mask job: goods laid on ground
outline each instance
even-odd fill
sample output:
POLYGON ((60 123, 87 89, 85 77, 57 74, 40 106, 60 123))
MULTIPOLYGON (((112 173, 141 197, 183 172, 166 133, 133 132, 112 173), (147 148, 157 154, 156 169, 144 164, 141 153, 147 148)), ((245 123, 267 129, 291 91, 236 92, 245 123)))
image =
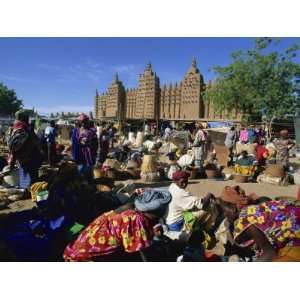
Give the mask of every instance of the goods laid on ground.
POLYGON ((257 182, 260 183, 264 183, 271 184, 279 186, 282 185, 282 178, 280 177, 271 176, 267 174, 260 174, 257 178, 257 182))
POLYGON ((157 159, 156 155, 144 155, 143 160, 141 167, 141 179, 145 181, 146 182, 152 182, 159 181, 160 177, 160 176, 157 170, 157 159))
POLYGON ((24 198, 25 190, 23 189, 12 188, 8 188, 1 186, 0 187, 0 209, 4 209, 5 208, 12 202, 21 200, 24 198))
POLYGON ((7 167, 4 167, 1 173, 3 178, 4 183, 8 185, 8 186, 15 187, 19 186, 20 182, 19 181, 19 169, 16 168, 12 170, 10 170, 9 166, 5 166, 7 167))
POLYGON ((232 179, 235 172, 234 173, 234 168, 226 167, 222 169, 222 174, 224 178, 224 180, 228 180, 232 179))
POLYGON ((184 169, 191 166, 194 160, 194 155, 193 151, 188 151, 188 153, 181 156, 177 162, 177 163, 180 167, 184 169))
POLYGON ((267 175, 274 177, 283 178, 285 175, 284 167, 282 165, 278 164, 270 164, 269 166, 268 164, 264 173, 267 175))

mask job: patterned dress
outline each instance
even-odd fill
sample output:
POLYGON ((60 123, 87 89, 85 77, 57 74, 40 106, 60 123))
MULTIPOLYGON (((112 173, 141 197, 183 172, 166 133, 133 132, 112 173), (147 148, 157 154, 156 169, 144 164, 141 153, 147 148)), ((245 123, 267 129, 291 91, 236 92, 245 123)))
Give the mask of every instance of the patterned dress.
POLYGON ((78 237, 76 241, 67 246, 64 252, 64 259, 67 261, 91 261, 93 257, 96 257, 113 253, 119 250, 123 250, 129 253, 137 252, 150 246, 153 238, 153 223, 141 213, 133 210, 127 210, 121 213, 116 213, 112 211, 103 214, 94 220, 78 237))
MULTIPOLYGON (((248 228, 252 225, 255 226, 263 232, 275 250, 277 251, 287 246, 300 246, 300 201, 277 200, 273 200, 257 205, 251 205, 246 207, 241 210, 239 217, 235 223, 234 230, 234 236, 235 240, 248 228)), ((248 241, 248 244, 252 241, 248 241)))
POLYGON ((281 139, 275 139, 273 142, 274 146, 275 145, 277 152, 276 158, 276 162, 283 165, 288 165, 289 161, 289 145, 293 144, 293 141, 290 139, 285 139, 279 138, 281 139))

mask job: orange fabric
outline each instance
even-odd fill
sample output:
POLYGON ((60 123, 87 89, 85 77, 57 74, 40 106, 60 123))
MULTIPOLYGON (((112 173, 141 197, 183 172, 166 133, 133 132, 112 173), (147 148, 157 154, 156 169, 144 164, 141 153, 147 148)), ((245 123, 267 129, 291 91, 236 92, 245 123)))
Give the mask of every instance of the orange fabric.
POLYGON ((272 261, 276 262, 300 262, 300 246, 296 246, 290 247, 291 246, 287 246, 279 250, 277 257, 272 261))
POLYGON ((246 195, 245 191, 240 187, 239 186, 235 186, 231 187, 232 186, 226 186, 223 190, 220 197, 224 202, 228 202, 236 205, 239 207, 241 207, 249 204, 254 203, 257 198, 257 195, 253 193, 247 196, 246 195))

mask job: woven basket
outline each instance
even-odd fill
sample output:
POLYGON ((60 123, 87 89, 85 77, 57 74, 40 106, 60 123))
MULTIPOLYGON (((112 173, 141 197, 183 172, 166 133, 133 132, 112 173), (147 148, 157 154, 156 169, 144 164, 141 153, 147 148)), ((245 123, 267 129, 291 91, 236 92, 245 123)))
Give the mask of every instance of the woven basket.
POLYGON ((144 155, 143 160, 141 167, 141 172, 144 173, 150 173, 157 172, 157 168, 156 164, 157 158, 155 155, 144 155))
POLYGON ((234 180, 238 183, 244 183, 248 182, 249 176, 242 175, 238 174, 234 174, 234 180))
POLYGON ((285 176, 284 167, 282 165, 276 164, 271 164, 266 167, 265 174, 266 174, 273 177, 278 177, 283 178, 285 176))

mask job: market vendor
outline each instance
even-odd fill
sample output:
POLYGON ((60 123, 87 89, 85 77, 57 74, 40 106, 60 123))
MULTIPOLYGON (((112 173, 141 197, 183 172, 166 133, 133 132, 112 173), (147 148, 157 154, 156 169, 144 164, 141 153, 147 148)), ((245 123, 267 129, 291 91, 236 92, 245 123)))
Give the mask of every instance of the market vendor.
POLYGON ((121 206, 118 210, 108 212, 101 215, 92 222, 89 226, 84 229, 75 241, 67 246, 64 252, 64 259, 67 261, 91 261, 99 259, 99 257, 116 253, 131 253, 140 252, 151 246, 155 230, 155 226, 158 222, 160 217, 164 215, 167 205, 171 199, 170 193, 164 192, 158 192, 159 196, 152 192, 136 198, 134 204, 135 209, 129 208, 127 204, 124 210, 121 206))
POLYGON ((182 171, 178 171, 173 174, 173 182, 168 189, 172 196, 172 200, 169 205, 167 214, 166 215, 166 223, 170 231, 180 231, 183 229, 184 221, 184 217, 183 215, 185 211, 201 210, 207 201, 211 198, 212 194, 207 194, 205 198, 201 198, 192 195, 192 194, 185 190, 188 184, 189 173, 182 171))

